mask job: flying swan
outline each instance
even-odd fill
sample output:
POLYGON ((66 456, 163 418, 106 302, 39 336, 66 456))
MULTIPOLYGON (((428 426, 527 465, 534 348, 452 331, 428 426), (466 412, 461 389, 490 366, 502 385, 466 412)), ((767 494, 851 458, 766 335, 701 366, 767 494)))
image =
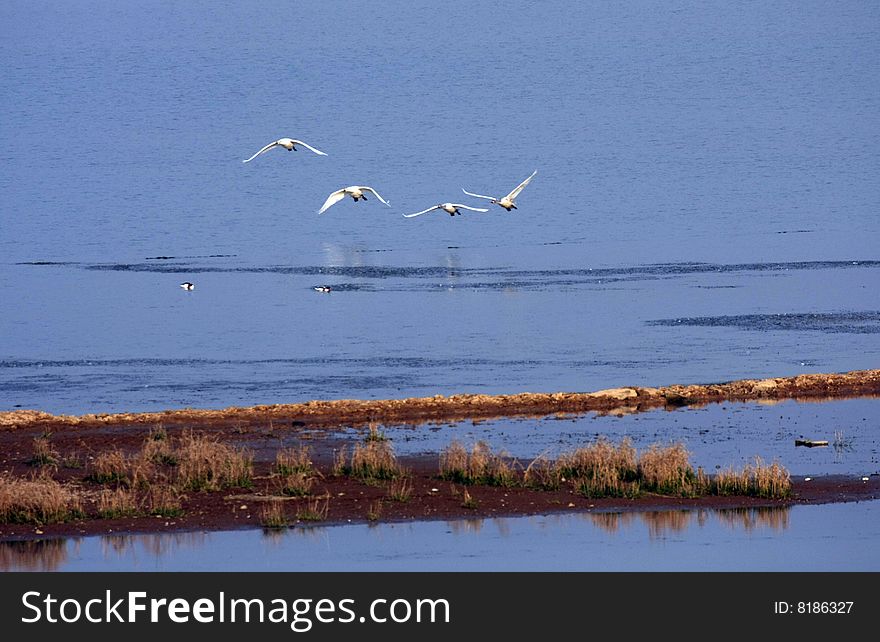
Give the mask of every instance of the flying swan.
POLYGON ((390 207, 390 204, 377 193, 372 187, 364 186, 350 186, 338 190, 330 194, 317 214, 323 214, 327 209, 341 200, 347 195, 351 196, 356 203, 359 199, 367 200, 364 192, 368 191, 375 195, 381 202, 390 207))
POLYGON ((517 209, 515 202, 515 200, 520 193, 530 181, 537 173, 537 169, 534 172, 507 195, 500 198, 472 193, 462 188, 462 191, 469 196, 486 199, 493 203, 505 208, 508 212, 512 209, 517 209))
POLYGON ((289 151, 299 151, 294 147, 298 145, 302 146, 310 150, 319 155, 327 155, 326 153, 315 148, 299 140, 288 138, 281 138, 265 146, 248 159, 241 161, 245 163, 250 161, 262 154, 275 147, 283 147, 289 151))
POLYGON ((441 203, 443 204, 438 204, 419 212, 411 214, 404 214, 403 216, 408 218, 418 216, 427 213, 436 209, 441 209, 447 212, 451 216, 458 214, 460 215, 459 209, 461 208, 473 211, 482 212, 488 212, 489 210, 485 208, 476 208, 461 204, 449 203, 441 203))

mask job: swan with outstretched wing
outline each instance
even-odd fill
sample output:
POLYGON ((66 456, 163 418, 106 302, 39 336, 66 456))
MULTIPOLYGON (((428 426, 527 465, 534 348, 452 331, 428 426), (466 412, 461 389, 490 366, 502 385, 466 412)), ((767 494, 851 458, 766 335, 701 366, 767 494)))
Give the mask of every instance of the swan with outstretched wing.
POLYGON ((536 169, 529 177, 524 180, 508 194, 500 198, 470 192, 462 188, 462 191, 466 194, 473 197, 485 199, 504 208, 508 211, 512 209, 517 209, 515 200, 522 191, 537 173, 536 169))
POLYGON ((371 187, 367 186, 349 186, 338 190, 330 194, 317 214, 321 214, 344 198, 347 195, 352 197, 355 202, 359 200, 367 200, 364 192, 368 191, 375 195, 381 202, 390 207, 389 203, 371 187))
POLYGON ((485 208, 476 208, 462 204, 450 203, 442 203, 412 214, 405 214, 402 216, 409 218, 418 216, 440 208, 451 216, 460 215, 459 209, 463 209, 480 212, 488 212, 489 210, 485 208))
POLYGON ((268 144, 254 154, 249 158, 242 161, 242 162, 246 163, 251 161, 260 155, 276 147, 282 147, 289 151, 299 151, 295 149, 297 145, 307 148, 316 154, 326 156, 326 153, 313 147, 302 141, 289 138, 282 138, 268 144))

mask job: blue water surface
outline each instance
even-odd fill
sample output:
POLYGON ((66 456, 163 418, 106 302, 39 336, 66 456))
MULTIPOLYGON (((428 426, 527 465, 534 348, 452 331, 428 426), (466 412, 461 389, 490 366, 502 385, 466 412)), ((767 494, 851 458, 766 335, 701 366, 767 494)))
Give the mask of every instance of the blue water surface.
POLYGON ((877 367, 880 329, 880 180, 880 6, 872 2, 463 2, 214 2, 64 3, 7 1, 0 6, 0 80, 3 115, 0 140, 0 411, 22 407, 69 413, 240 405, 324 398, 399 397, 442 393, 589 390, 619 385, 658 385, 877 367), (342 201, 320 216, 316 212, 330 192, 351 184, 371 185, 391 203, 342 201), (259 147, 282 136, 301 138, 329 155, 275 149, 243 165, 259 147), (501 196, 537 169, 511 213, 460 190, 501 196), (440 210, 410 220, 400 216, 446 200, 490 207, 451 218, 440 210))

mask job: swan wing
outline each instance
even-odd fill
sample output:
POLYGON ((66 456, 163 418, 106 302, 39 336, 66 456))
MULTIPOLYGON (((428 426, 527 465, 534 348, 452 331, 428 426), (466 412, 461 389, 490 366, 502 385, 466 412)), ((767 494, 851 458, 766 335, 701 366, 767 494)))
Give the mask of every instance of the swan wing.
POLYGON ((537 170, 534 171, 534 172, 507 195, 507 198, 513 201, 526 186, 536 174, 537 170))
POLYGON ((485 208, 477 208, 462 204, 458 204, 452 203, 453 207, 465 209, 473 211, 482 212, 488 212, 489 210, 485 208))
POLYGON ((279 145, 279 141, 275 141, 269 144, 268 144, 261 149, 257 152, 248 159, 241 161, 245 163, 250 161, 274 147, 279 145))
POLYGON ((319 155, 327 155, 326 153, 315 148, 302 141, 298 140, 292 139, 292 143, 295 145, 300 145, 307 148, 313 152, 319 155))
POLYGON ((345 197, 346 191, 344 187, 330 194, 321 208, 318 212, 318 214, 324 213, 328 208, 337 203, 345 197))
POLYGON ((442 207, 442 205, 435 205, 419 212, 411 214, 404 214, 403 216, 408 218, 418 216, 429 212, 433 210, 438 209, 442 207))
POLYGON ((376 192, 373 188, 366 186, 360 186, 360 188, 363 192, 363 190, 369 191, 375 195, 379 200, 385 204, 390 207, 390 203, 389 203, 376 192))
POLYGON ((489 196, 481 195, 474 193, 469 192, 463 188, 462 187, 462 191, 466 194, 473 197, 481 198, 489 200, 496 200, 495 197, 489 196))

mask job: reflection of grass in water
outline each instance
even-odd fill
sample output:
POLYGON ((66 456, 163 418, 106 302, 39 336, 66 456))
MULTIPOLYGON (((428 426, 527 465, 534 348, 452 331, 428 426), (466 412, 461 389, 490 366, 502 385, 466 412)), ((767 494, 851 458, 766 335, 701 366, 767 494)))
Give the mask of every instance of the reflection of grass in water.
POLYGON ((627 527, 632 524, 635 518, 635 514, 631 512, 626 513, 618 512, 597 512, 586 514, 594 525, 606 532, 611 533, 616 533, 623 527, 627 527))
POLYGON ((662 538, 667 532, 680 533, 685 531, 690 524, 694 515, 694 511, 648 511, 650 512, 640 513, 640 518, 647 527, 650 539, 662 538))
POLYGON ((194 531, 188 532, 144 534, 119 534, 102 536, 100 540, 103 558, 107 558, 112 555, 121 556, 132 552, 139 546, 150 555, 154 557, 161 557, 179 548, 195 548, 204 546, 208 539, 208 533, 194 531))
POLYGON ((42 572, 59 570, 68 558, 67 541, 63 539, 41 539, 35 540, 0 542, 0 571, 35 571, 42 572))
POLYGON ((680 510, 636 512, 604 512, 586 513, 585 516, 597 527, 612 534, 629 527, 638 519, 645 524, 652 539, 664 536, 668 532, 684 532, 694 521, 697 527, 702 528, 708 523, 710 515, 715 515, 720 522, 734 529, 742 529, 749 533, 762 525, 780 533, 789 527, 790 507, 749 507, 749 508, 680 510))
POLYGON ((466 534, 475 534, 481 532, 484 524, 485 519, 479 518, 472 519, 464 519, 447 521, 446 523, 452 533, 457 535, 466 534))
POLYGON ((720 522, 734 529, 741 528, 748 532, 754 531, 758 526, 763 526, 778 532, 784 531, 789 528, 790 507, 755 507, 753 508, 742 508, 720 509, 715 512, 720 522))

